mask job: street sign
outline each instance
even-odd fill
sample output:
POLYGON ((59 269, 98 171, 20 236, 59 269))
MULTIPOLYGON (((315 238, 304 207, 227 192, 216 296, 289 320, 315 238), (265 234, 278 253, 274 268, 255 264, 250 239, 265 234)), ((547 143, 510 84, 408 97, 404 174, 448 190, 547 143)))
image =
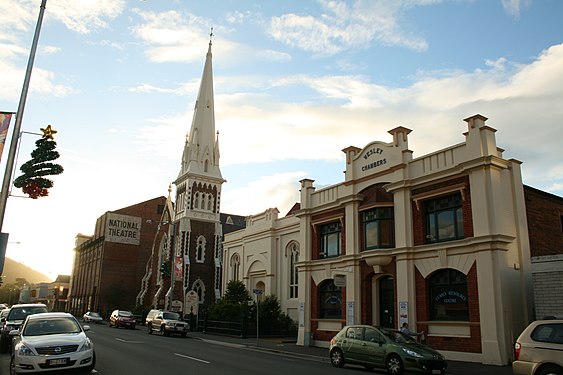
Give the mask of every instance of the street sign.
POLYGON ((253 289, 253 293, 257 295, 261 295, 263 292, 262 290, 258 289, 253 289))

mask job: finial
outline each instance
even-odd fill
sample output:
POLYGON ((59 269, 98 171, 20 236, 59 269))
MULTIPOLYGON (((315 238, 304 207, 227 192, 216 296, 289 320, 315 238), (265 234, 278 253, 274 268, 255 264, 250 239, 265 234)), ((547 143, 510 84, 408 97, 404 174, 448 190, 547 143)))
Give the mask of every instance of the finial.
POLYGON ((210 36, 210 40, 209 44, 211 45, 212 43, 212 39, 214 35, 213 32, 213 27, 211 27, 209 35, 210 36))

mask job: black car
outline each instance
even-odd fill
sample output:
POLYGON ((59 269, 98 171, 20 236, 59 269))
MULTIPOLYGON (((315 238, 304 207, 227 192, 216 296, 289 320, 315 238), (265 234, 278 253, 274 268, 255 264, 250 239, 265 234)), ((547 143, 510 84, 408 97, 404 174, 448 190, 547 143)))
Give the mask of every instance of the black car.
POLYGON ((8 336, 10 331, 19 329, 21 325, 29 315, 48 312, 45 304, 17 304, 12 306, 6 318, 2 321, 1 325, 0 348, 0 353, 6 353, 8 352, 12 342, 12 337, 8 336))

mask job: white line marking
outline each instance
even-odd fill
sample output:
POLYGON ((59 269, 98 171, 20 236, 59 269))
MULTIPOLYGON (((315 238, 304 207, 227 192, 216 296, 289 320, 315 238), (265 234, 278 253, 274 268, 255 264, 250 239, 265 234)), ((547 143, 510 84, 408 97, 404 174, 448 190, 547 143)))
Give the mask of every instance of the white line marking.
POLYGON ((174 355, 185 358, 200 362, 208 364, 212 363, 211 362, 196 358, 192 357, 177 353, 173 353, 174 355))
POLYGON ((132 341, 126 340, 119 338, 115 338, 115 340, 126 343, 138 344, 142 344, 145 342, 141 341, 132 341))

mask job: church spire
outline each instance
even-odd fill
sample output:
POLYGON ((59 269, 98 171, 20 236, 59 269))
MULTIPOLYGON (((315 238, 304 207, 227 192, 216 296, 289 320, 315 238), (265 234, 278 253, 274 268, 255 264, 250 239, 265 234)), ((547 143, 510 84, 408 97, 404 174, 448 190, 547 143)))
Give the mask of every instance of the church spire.
POLYGON ((222 180, 219 164, 219 154, 215 137, 214 95, 213 86, 212 61, 212 45, 213 29, 211 29, 210 35, 210 39, 200 86, 195 106, 191 127, 185 145, 182 160, 182 164, 178 179, 182 179, 182 177, 193 174, 205 177, 217 178, 222 180))

